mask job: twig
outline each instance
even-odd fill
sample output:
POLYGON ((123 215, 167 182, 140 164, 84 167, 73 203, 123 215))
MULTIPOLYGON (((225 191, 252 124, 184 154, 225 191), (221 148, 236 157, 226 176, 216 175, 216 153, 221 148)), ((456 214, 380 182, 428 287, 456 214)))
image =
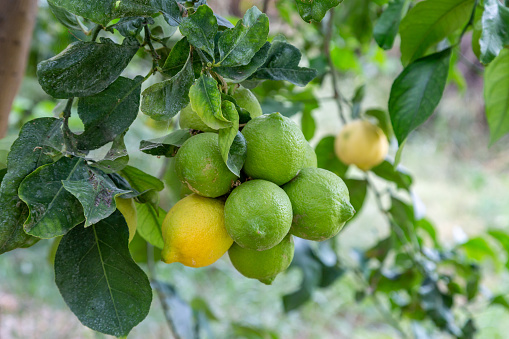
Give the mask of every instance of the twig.
POLYGON ((332 8, 329 12, 329 19, 326 32, 324 43, 324 52, 327 58, 330 71, 332 79, 332 83, 334 94, 334 98, 337 104, 340 118, 343 124, 346 124, 347 121, 344 115, 342 104, 343 97, 339 89, 338 84, 338 75, 332 60, 330 53, 330 43, 332 36, 334 26, 334 22, 335 8, 332 8))
POLYGON ((262 12, 265 13, 267 12, 268 8, 268 7, 270 0, 264 0, 263 4, 263 8, 262 12))
POLYGON ((473 25, 475 17, 475 14, 479 0, 475 0, 474 5, 472 10, 471 15, 468 22, 467 23, 464 27, 459 37, 457 44, 458 46, 461 42, 461 41, 469 26, 473 25))
POLYGON ((159 66, 159 61, 161 58, 155 50, 155 49, 152 43, 151 37, 150 30, 147 25, 144 26, 145 38, 145 43, 149 46, 151 54, 152 54, 153 62, 156 68, 157 67, 159 66))

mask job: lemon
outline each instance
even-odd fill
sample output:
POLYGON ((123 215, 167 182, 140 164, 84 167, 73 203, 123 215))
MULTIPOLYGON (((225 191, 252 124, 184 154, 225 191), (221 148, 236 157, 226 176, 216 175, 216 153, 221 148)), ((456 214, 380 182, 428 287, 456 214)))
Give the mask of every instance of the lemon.
POLYGON ((247 152, 244 167, 245 174, 254 179, 262 179, 271 181, 278 185, 282 185, 292 179, 302 167, 305 153, 306 141, 301 131, 294 122, 278 113, 274 113, 269 115, 263 115, 249 121, 242 131, 247 143, 247 152))
POLYGON ((206 125, 196 112, 192 109, 190 104, 183 109, 182 109, 180 113, 179 122, 180 128, 185 129, 191 129, 198 130, 206 132, 215 132, 215 130, 206 125))
POLYGON ((202 197, 196 194, 192 194, 181 200, 169 211, 162 224, 162 232, 164 243, 164 247, 162 253, 162 258, 165 263, 171 263, 178 262, 190 267, 201 267, 210 265, 219 259, 231 246, 233 241, 228 234, 225 228, 224 221, 224 204, 221 200, 202 197))
POLYGON ((316 168, 317 166, 317 157, 315 152, 311 145, 308 143, 306 143, 305 150, 304 160, 303 161, 302 168, 306 168, 311 167, 316 168))
POLYGON ((175 168, 177 176, 183 184, 187 185, 190 190, 202 196, 215 198, 228 193, 232 187, 233 183, 237 180, 237 176, 230 171, 225 164, 221 155, 218 143, 218 135, 214 133, 203 133, 194 136, 187 140, 178 151, 176 157, 175 168))
POLYGON ((353 217, 355 212, 349 200, 349 192, 343 180, 335 174, 324 169, 314 168, 304 168, 299 172, 298 176, 282 187, 291 201, 293 210, 293 219, 290 233, 301 238, 316 241, 322 241, 330 238, 336 235, 343 227, 346 222, 353 217))
POLYGON ((262 109, 257 99, 253 93, 249 90, 243 87, 237 88, 232 96, 236 101, 239 106, 247 110, 250 114, 251 119, 262 115, 262 109))
POLYGON ((290 200, 284 191, 274 183, 263 180, 253 180, 242 184, 234 189, 226 201, 225 208, 225 225, 228 232, 235 242, 242 247, 254 250, 265 250, 275 246, 288 234, 292 221, 292 208, 290 200))
POLYGON ((264 251, 259 251, 246 249, 234 243, 232 247, 228 250, 229 257, 234 267, 243 275, 249 278, 257 279, 266 284, 270 285, 279 273, 287 269, 291 263, 294 255, 294 244, 292 236, 289 234, 276 246, 264 251))
POLYGON ((129 243, 133 240, 137 227, 137 213, 134 201, 135 200, 131 198, 127 199, 124 199, 120 197, 115 197, 115 201, 117 209, 121 212, 125 219, 129 229, 129 243))
POLYGON ((362 170, 366 171, 379 164, 384 160, 388 152, 389 145, 386 137, 381 129, 377 126, 368 121, 362 120, 356 120, 346 124, 335 139, 335 153, 342 162, 349 165, 355 165, 362 170))

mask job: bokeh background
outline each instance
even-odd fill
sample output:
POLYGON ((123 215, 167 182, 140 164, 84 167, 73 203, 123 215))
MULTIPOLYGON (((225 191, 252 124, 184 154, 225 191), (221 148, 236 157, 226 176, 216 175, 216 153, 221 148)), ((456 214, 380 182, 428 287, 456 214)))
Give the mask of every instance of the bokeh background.
MULTIPOLYGON (((435 114, 411 136, 405 147, 401 164, 414 177, 414 191, 421 211, 437 225, 438 237, 445 246, 453 247, 489 229, 497 228, 508 230, 509 219, 509 153, 507 136, 489 148, 489 135, 484 113, 482 94, 482 69, 476 62, 467 42, 461 49, 461 61, 451 72, 449 85, 435 114)), ((350 272, 328 287, 314 291, 311 300, 297 310, 285 314, 280 297, 296 290, 302 279, 302 271, 292 268, 279 276, 271 287, 245 278, 235 271, 226 256, 210 267, 192 270, 179 264, 167 265, 161 263, 156 266, 158 278, 171 284, 181 300, 172 300, 175 312, 188 310, 180 304, 190 303, 208 312, 208 327, 202 328, 202 338, 392 338, 399 336, 375 306, 373 299, 356 300, 357 280, 350 272)), ((90 338, 107 338, 82 326, 66 306, 57 289, 51 264, 51 241, 42 241, 27 250, 17 250, 0 256, 0 339, 29 338, 45 339, 90 338)), ((350 39, 343 34, 334 34, 331 44, 331 55, 340 77, 339 86, 344 96, 351 99, 357 86, 365 85, 365 97, 361 109, 379 108, 386 109, 391 84, 402 68, 397 45, 391 51, 382 51, 375 43, 360 45, 356 39, 350 39)), ((61 104, 45 94, 38 84, 35 73, 37 63, 58 53, 71 42, 86 37, 72 34, 58 22, 42 0, 33 37, 27 72, 21 89, 13 105, 8 136, 0 141, 0 155, 5 154, 24 122, 34 118, 54 115, 61 104)), ((355 249, 367 249, 389 233, 389 226, 378 210, 372 196, 368 196, 360 215, 350 222, 335 240, 341 260, 355 262, 355 249)), ((314 35, 320 35, 319 23, 312 29, 300 19, 288 16, 284 1, 269 1, 267 12, 271 20, 271 34, 284 33, 290 41, 303 50, 305 65, 319 61, 320 46, 313 46, 314 35)), ((131 164, 157 177, 165 161, 138 151, 139 140, 166 135, 171 125, 153 121, 141 114, 125 137, 131 164)), ((337 134, 342 126, 334 100, 330 80, 327 76, 320 85, 310 89, 320 104, 312 113, 317 126, 311 142, 315 146, 324 136, 337 134)), ((470 305, 478 327, 477 338, 506 338, 509 331, 509 312, 501 305, 487 306, 484 299, 470 305)), ((488 249, 480 262, 484 275, 481 288, 486 287, 486 293, 509 294, 509 274, 502 268, 505 256, 496 249, 488 249)), ((170 334, 158 300, 155 296, 150 314, 132 333, 129 338, 169 338, 170 334)), ((255 4, 262 9, 264 1, 212 1, 208 3, 216 11, 233 20, 255 4)), ((296 94, 291 102, 280 101, 286 110, 296 113, 291 118, 301 124, 300 101, 305 102, 307 95, 297 88, 285 87, 281 91, 292 91, 296 94)), ((266 114, 273 111, 278 92, 268 92, 262 88, 255 91, 262 102, 266 114)), ((143 74, 151 62, 137 55, 134 65, 126 71, 127 76, 143 74)), ((167 189, 161 194, 161 204, 167 211, 178 199, 178 192, 167 189)), ((169 164, 170 168, 166 176, 168 187, 176 186, 169 164)), ((73 129, 80 130, 80 121, 76 117, 71 123, 73 129)), ((390 156, 394 157, 398 145, 393 143, 390 156)), ((360 25, 371 25, 366 21, 360 25)))

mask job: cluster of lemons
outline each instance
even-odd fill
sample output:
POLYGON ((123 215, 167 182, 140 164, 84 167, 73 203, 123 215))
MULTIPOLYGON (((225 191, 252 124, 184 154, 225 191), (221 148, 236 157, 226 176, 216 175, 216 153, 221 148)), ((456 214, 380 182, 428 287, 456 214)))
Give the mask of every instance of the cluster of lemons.
POLYGON ((249 111, 252 119, 241 129, 247 144, 247 154, 240 178, 232 173, 225 164, 220 152, 217 132, 205 125, 198 115, 189 107, 181 111, 180 121, 181 127, 203 131, 189 138, 178 151, 175 160, 176 173, 189 195, 182 198, 168 213, 162 225, 164 244, 162 255, 163 261, 167 263, 179 262, 187 266, 200 267, 212 264, 227 252, 234 267, 243 275, 270 285, 278 273, 287 269, 293 259, 294 249, 293 236, 316 241, 323 241, 336 235, 355 212, 349 200, 349 192, 343 180, 333 173, 317 167, 316 154, 294 122, 278 113, 263 115, 257 100, 249 90, 241 88, 235 92, 237 103, 249 111))

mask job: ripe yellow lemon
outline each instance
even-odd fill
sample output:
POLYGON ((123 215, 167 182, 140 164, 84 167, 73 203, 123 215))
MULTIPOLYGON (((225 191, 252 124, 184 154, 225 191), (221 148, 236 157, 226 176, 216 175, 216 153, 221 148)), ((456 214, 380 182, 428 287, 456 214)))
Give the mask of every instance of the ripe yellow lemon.
POLYGON ((279 244, 272 248, 264 251, 258 251, 243 248, 235 243, 228 251, 230 260, 235 268, 243 275, 249 278, 257 279, 265 284, 270 285, 279 273, 287 269, 291 263, 294 255, 294 243, 292 235, 288 234, 279 244))
POLYGON ((125 219, 129 229, 129 242, 131 242, 135 235, 137 227, 137 213, 134 201, 132 198, 128 199, 124 199, 120 197, 115 197, 115 201, 117 209, 121 212, 125 219))
POLYGON ((389 145, 386 137, 382 130, 377 126, 368 121, 362 120, 356 120, 346 124, 335 139, 335 153, 342 162, 349 165, 353 164, 362 170, 366 171, 379 164, 384 160, 388 152, 389 145))
POLYGON ((163 222, 162 231, 164 246, 162 253, 162 258, 165 263, 171 263, 178 262, 190 267, 201 267, 210 265, 219 259, 231 246, 233 242, 226 230, 224 223, 224 203, 220 200, 203 197, 196 194, 192 194, 181 200, 169 211, 163 222))

